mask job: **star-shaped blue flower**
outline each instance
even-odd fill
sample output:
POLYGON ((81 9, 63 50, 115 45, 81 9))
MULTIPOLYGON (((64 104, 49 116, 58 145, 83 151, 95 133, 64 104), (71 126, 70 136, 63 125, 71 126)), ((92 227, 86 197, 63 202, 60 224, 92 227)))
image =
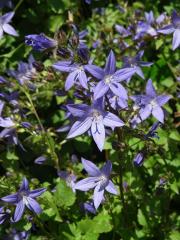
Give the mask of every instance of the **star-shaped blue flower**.
POLYGON ((21 219, 25 209, 25 206, 37 214, 41 213, 42 210, 40 206, 36 200, 34 199, 39 196, 47 190, 45 188, 41 188, 33 190, 30 190, 28 180, 25 178, 23 178, 23 180, 19 190, 17 193, 6 196, 1 198, 2 201, 9 203, 15 204, 16 206, 15 212, 14 214, 13 221, 16 222, 20 220, 21 219))
POLYGON ((89 176, 89 177, 82 180, 81 180, 75 184, 74 188, 78 190, 85 191, 87 191, 93 188, 94 188, 94 194, 93 199, 95 208, 97 209, 103 200, 104 198, 104 192, 105 190, 109 192, 110 193, 117 195, 118 194, 116 189, 113 183, 109 178, 110 178, 110 174, 112 169, 112 163, 109 161, 106 162, 104 166, 100 169, 93 163, 92 162, 85 159, 82 159, 82 163, 84 168, 87 172, 89 176))

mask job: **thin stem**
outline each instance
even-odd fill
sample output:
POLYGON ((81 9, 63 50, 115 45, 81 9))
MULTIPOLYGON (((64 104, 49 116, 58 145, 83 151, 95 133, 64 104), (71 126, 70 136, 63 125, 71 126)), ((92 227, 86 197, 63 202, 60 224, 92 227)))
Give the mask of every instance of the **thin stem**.
POLYGON ((172 65, 171 64, 170 62, 169 64, 169 59, 167 59, 167 58, 163 52, 162 51, 162 55, 167 65, 173 76, 176 81, 177 81, 177 77, 175 73, 175 71, 172 65))
POLYGON ((14 9, 14 12, 17 11, 17 10, 23 2, 25 0, 20 0, 16 5, 14 9))
MULTIPOLYGON (((122 164, 119 164, 119 174, 120 172, 119 176, 120 178, 119 187, 120 191, 121 199, 123 206, 125 205, 124 195, 123 182, 123 171, 122 164)), ((122 161, 122 159, 119 160, 122 161)))
POLYGON ((54 160, 57 170, 59 170, 59 164, 58 157, 55 151, 54 146, 51 140, 51 137, 47 131, 45 130, 43 125, 39 117, 32 100, 30 95, 28 91, 24 88, 22 88, 22 89, 28 100, 31 106, 33 114, 34 114, 37 120, 43 134, 46 140, 47 144, 49 147, 52 159, 54 160))
POLYGON ((129 146, 130 147, 134 146, 142 141, 143 140, 140 140, 135 143, 129 146))
MULTIPOLYGON (((120 197, 123 205, 123 209, 125 205, 124 195, 123 186, 123 156, 122 151, 119 150, 119 176, 120 180, 119 183, 120 197)), ((117 129, 118 141, 121 142, 122 142, 123 136, 122 137, 123 132, 122 134, 122 129, 117 129)))

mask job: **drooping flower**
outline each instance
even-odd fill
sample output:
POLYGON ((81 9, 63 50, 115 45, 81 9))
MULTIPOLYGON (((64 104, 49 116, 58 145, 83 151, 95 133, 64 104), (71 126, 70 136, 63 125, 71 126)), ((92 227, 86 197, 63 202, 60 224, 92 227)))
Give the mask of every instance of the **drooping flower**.
POLYGON ((70 89, 78 80, 80 84, 83 88, 88 89, 88 84, 87 86, 88 78, 85 72, 85 65, 80 64, 76 63, 72 63, 71 61, 60 61, 54 64, 53 63, 53 67, 57 70, 61 72, 67 72, 70 74, 67 77, 65 84, 65 89, 66 91, 70 89))
POLYGON ((83 191, 89 191, 89 190, 94 188, 94 193, 93 200, 95 208, 97 209, 103 200, 104 196, 104 192, 105 190, 109 192, 110 193, 117 195, 118 194, 116 189, 113 183, 109 178, 110 178, 110 174, 112 169, 112 163, 109 161, 106 162, 104 166, 100 169, 93 163, 91 161, 84 159, 82 159, 82 163, 84 168, 87 172, 89 176, 90 177, 84 178, 86 179, 81 180, 75 184, 75 189, 83 191))
POLYGON ((166 34, 165 35, 173 33, 172 49, 174 50, 180 46, 180 17, 177 13, 176 11, 173 11, 171 19, 172 23, 163 27, 163 28, 160 29, 159 28, 158 33, 166 34))
POLYGON ((41 188, 33 190, 30 190, 28 180, 25 178, 24 177, 21 185, 20 188, 17 193, 6 196, 1 198, 2 201, 12 204, 16 204, 16 208, 14 214, 13 221, 16 222, 20 220, 21 219, 25 209, 25 206, 30 210, 36 213, 37 214, 41 213, 42 210, 40 206, 36 200, 35 199, 46 191, 46 189, 45 188, 41 188))
POLYGON ((105 138, 105 126, 112 128, 118 127, 122 127, 124 124, 122 120, 114 114, 109 112, 104 111, 103 107, 103 103, 102 99, 98 99, 98 100, 94 102, 91 106, 89 106, 85 104, 69 104, 67 107, 73 116, 78 118, 78 119, 72 126, 68 134, 67 138, 73 138, 82 134, 90 130, 92 136, 94 140, 100 151, 104 150, 103 149, 105 138))
POLYGON ((56 48, 58 44, 56 40, 53 39, 46 36, 46 35, 42 33, 40 34, 32 34, 25 36, 25 44, 29 46, 32 46, 34 50, 42 52, 43 51, 50 49, 56 48))
POLYGON ((162 107, 164 104, 168 102, 171 97, 168 95, 157 95, 153 85, 151 79, 149 79, 146 86, 146 95, 136 95, 131 97, 131 98, 140 109, 139 114, 139 116, 136 116, 136 120, 139 122, 146 119, 152 114, 156 119, 162 123, 164 122, 164 113, 162 107))
POLYGON ((13 17, 14 16, 14 12, 9 12, 1 16, 0 17, 0 40, 3 36, 3 32, 4 32, 10 35, 14 36, 18 36, 18 33, 16 31, 9 23, 13 17))
POLYGON ((110 53, 107 58, 105 68, 103 69, 97 66, 92 64, 88 65, 85 67, 88 72, 92 75, 99 80, 100 80, 94 89, 94 98, 95 100, 102 97, 103 96, 110 91, 111 92, 115 95, 122 97, 126 99, 127 99, 127 92, 120 82, 120 81, 127 80, 132 74, 129 68, 124 68, 116 71, 116 61, 115 56, 112 50, 111 49, 110 53))
POLYGON ((150 138, 148 137, 153 138, 159 138, 159 137, 156 130, 157 130, 157 129, 161 124, 159 121, 157 122, 155 122, 152 126, 149 131, 145 136, 145 140, 146 139, 150 138))

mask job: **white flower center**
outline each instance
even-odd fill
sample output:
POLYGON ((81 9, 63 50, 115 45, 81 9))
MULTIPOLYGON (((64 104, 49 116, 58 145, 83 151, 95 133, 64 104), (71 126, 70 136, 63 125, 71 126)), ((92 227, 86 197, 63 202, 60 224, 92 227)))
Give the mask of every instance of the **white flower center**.
POLYGON ((98 121, 101 115, 101 114, 98 110, 94 109, 93 110, 91 114, 94 120, 97 121, 98 121))
POLYGON ((28 205, 28 201, 26 196, 23 196, 23 203, 26 205, 28 205))
POLYGON ((155 108, 157 105, 157 103, 155 99, 154 99, 152 101, 151 99, 150 105, 153 107, 151 108, 155 108))
POLYGON ((101 175, 99 178, 99 181, 101 181, 101 183, 105 183, 107 181, 107 177, 105 175, 101 175))
POLYGON ((105 77, 104 81, 106 84, 110 84, 112 80, 112 76, 110 75, 108 75, 106 76, 105 77))
POLYGON ((135 104, 133 107, 133 110, 136 111, 140 108, 139 106, 135 104))
POLYGON ((136 62, 134 58, 133 57, 129 57, 128 59, 128 63, 130 66, 131 67, 135 67, 136 66, 136 62))
POLYGON ((84 70, 83 66, 80 66, 78 67, 79 71, 84 71, 84 70))

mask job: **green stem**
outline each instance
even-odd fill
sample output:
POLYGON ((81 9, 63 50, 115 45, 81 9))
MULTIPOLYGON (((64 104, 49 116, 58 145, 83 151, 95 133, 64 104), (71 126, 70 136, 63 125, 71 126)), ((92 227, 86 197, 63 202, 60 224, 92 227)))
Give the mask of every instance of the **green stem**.
MULTIPOLYGON (((119 178, 120 178, 119 183, 120 197, 123 205, 123 209, 125 205, 124 195, 123 184, 123 153, 120 149, 119 152, 119 178)), ((123 129, 117 129, 118 140, 121 144, 123 138, 122 133, 123 135, 122 130, 123 129)))
POLYGON ((167 64, 167 65, 173 76, 176 81, 177 81, 177 77, 175 73, 175 71, 172 65, 171 64, 170 62, 169 64, 169 58, 168 60, 164 53, 162 53, 162 55, 164 59, 167 64))
POLYGON ((134 146, 142 141, 143 140, 140 140, 135 143, 129 146, 131 148, 133 146, 134 146))
POLYGON ((23 2, 25 0, 20 0, 16 5, 14 9, 14 12, 17 11, 17 10, 23 2))
POLYGON ((47 144, 49 147, 51 156, 55 163, 57 170, 59 170, 59 164, 58 157, 55 151, 54 146, 52 143, 51 138, 51 137, 47 131, 45 130, 43 125, 39 117, 32 100, 30 95, 27 89, 23 88, 22 89, 28 100, 31 106, 33 114, 34 114, 37 120, 43 134, 46 140, 47 144))

